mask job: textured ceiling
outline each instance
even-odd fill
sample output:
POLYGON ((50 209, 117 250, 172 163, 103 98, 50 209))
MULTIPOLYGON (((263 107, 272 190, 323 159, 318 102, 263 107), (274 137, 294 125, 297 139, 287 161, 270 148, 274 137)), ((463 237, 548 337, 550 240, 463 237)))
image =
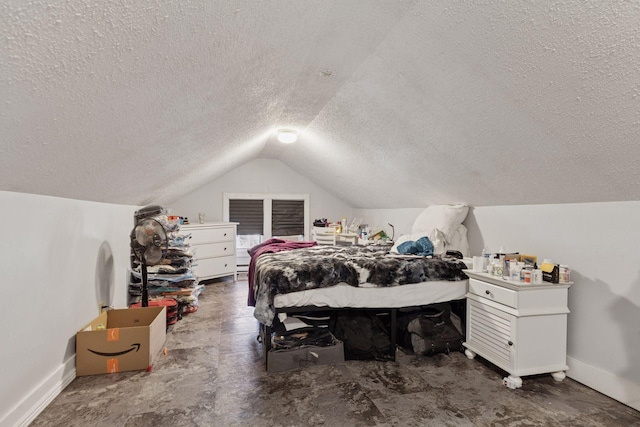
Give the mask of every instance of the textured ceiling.
POLYGON ((0 1, 0 190, 136 205, 169 202, 256 157, 276 158, 358 208, 420 207, 436 203, 467 203, 474 206, 491 205, 640 200, 640 3, 636 1, 406 1, 231 1, 227 2, 138 0, 0 1), (276 144, 272 131, 281 126, 297 128, 301 135, 297 143, 286 147, 276 144))

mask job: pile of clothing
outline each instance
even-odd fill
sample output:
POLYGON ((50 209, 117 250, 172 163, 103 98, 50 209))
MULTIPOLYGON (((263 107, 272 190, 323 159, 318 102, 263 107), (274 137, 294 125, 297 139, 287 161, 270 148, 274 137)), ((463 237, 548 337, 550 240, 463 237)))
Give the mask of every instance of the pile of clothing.
MULTIPOLYGON (((171 299, 176 301, 178 309, 176 322, 183 314, 195 312, 198 308, 198 298, 204 287, 192 273, 193 253, 189 243, 191 235, 184 235, 180 233, 180 221, 178 217, 169 217, 163 214, 151 216, 161 224, 167 233, 168 243, 168 248, 163 259, 156 265, 147 266, 147 287, 150 302, 171 299)), ((142 273, 140 261, 133 255, 129 277, 129 306, 141 303, 142 295, 142 273)))

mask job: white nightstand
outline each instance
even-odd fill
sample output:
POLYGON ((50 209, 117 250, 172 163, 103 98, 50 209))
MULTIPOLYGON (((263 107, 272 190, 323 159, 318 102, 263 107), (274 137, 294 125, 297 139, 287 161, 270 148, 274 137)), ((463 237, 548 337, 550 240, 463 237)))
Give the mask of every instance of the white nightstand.
POLYGON ((482 273, 466 272, 470 279, 467 296, 467 317, 465 353, 472 360, 477 354, 509 373, 509 379, 517 388, 522 386, 521 376, 549 373, 558 381, 564 380, 567 368, 566 357, 568 298, 568 289, 572 283, 560 284, 543 283, 539 284, 525 284, 482 273))

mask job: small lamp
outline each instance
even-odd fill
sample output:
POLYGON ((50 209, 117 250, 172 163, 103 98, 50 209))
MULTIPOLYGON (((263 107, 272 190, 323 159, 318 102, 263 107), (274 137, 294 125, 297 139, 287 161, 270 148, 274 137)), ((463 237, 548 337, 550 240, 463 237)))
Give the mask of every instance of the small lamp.
POLYGON ((297 133, 295 130, 285 129, 279 129, 278 132, 277 139, 282 143, 287 143, 287 144, 296 142, 297 140, 297 133))

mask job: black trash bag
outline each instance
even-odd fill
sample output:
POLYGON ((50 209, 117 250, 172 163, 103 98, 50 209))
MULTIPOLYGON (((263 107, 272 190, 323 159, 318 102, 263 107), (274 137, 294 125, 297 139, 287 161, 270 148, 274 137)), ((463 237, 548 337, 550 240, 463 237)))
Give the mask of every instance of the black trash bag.
POLYGON ((350 310, 346 311, 338 311, 332 316, 330 328, 335 337, 343 342, 346 360, 388 360, 392 358, 391 351, 391 343, 389 336, 388 329, 380 318, 374 313, 368 310, 350 310))

